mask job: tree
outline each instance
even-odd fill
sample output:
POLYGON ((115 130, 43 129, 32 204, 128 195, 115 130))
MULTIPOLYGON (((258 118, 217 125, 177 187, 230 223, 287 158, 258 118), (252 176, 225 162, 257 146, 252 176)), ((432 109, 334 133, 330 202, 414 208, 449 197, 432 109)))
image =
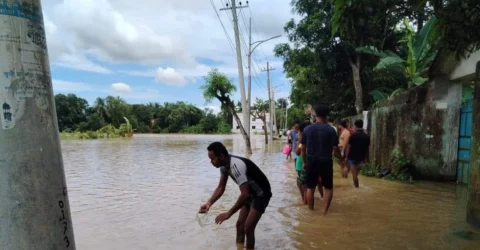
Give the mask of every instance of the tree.
POLYGON ((439 29, 440 35, 439 42, 442 50, 448 53, 453 52, 457 58, 466 57, 475 51, 480 50, 480 33, 478 29, 478 25, 480 22, 480 6, 478 0, 431 0, 428 1, 434 10, 434 14, 438 21, 437 25, 439 29))
POLYGON ((282 109, 283 109, 287 108, 289 104, 287 99, 285 98, 279 98, 277 101, 277 106, 282 109))
POLYGON ((183 128, 199 124, 199 123, 203 116, 203 111, 193 105, 182 102, 178 102, 176 103, 167 105, 164 107, 169 109, 169 115, 167 116, 167 120, 169 124, 168 131, 175 133, 181 131, 183 128))
POLYGON ((355 106, 357 113, 361 113, 364 108, 364 102, 363 97, 364 93, 361 74, 361 67, 363 67, 363 56, 354 49, 365 46, 365 44, 369 44, 383 50, 385 45, 386 39, 394 33, 394 25, 398 23, 398 12, 403 10, 400 0, 381 1, 375 0, 331 0, 333 7, 333 11, 331 19, 332 38, 334 43, 341 45, 344 56, 347 58, 348 64, 351 68, 353 83, 355 91, 355 106))
MULTIPOLYGON (((404 60, 400 55, 390 51, 379 51, 374 47, 359 48, 357 51, 374 55, 380 57, 378 64, 372 69, 376 72, 383 71, 387 71, 386 74, 394 75, 398 76, 397 72, 402 72, 408 88, 421 85, 429 79, 426 76, 432 62, 437 54, 438 49, 437 42, 439 37, 435 26, 436 18, 432 17, 418 33, 415 33, 405 17, 404 19, 403 38, 401 42, 406 45, 402 49, 406 55, 404 60)), ((384 99, 389 95, 383 91, 377 89, 370 92, 376 101, 384 99)), ((404 90, 400 87, 391 94, 395 95, 404 90)))
POLYGON ((59 130, 63 131, 67 129, 72 130, 76 130, 79 124, 86 121, 86 113, 88 106, 88 102, 84 99, 77 96, 73 94, 63 95, 65 94, 56 94, 55 97, 55 103, 56 107, 59 130))
POLYGON ((235 110, 235 106, 233 102, 230 98, 231 93, 236 90, 235 86, 230 81, 225 74, 219 72, 218 69, 214 68, 204 77, 205 83, 200 87, 203 91, 203 95, 208 104, 210 102, 214 99, 217 99, 221 103, 222 107, 227 108, 232 115, 235 120, 240 128, 241 133, 245 141, 246 149, 249 154, 253 154, 252 153, 251 145, 249 136, 246 132, 235 110))
POLYGON ((101 117, 106 120, 108 118, 107 115, 107 111, 105 103, 105 100, 102 98, 98 97, 95 101, 93 108, 94 111, 101 117))
POLYGON ((214 115, 212 110, 211 109, 208 109, 204 110, 204 116, 200 121, 200 126, 201 126, 203 131, 208 134, 217 132, 218 131, 219 119, 214 115))
POLYGON ((123 124, 124 119, 131 111, 131 107, 126 101, 119 97, 107 96, 105 99, 105 106, 106 112, 113 126, 117 128, 119 127, 122 122, 123 124))
POLYGON ((265 138, 265 144, 268 144, 268 135, 266 119, 266 115, 269 111, 269 102, 268 100, 264 100, 257 98, 251 109, 251 115, 256 119, 260 119, 263 123, 263 127, 265 138))
POLYGON ((276 45, 275 50, 276 56, 284 59, 284 69, 288 78, 292 79, 292 87, 290 99, 296 108, 301 109, 307 105, 317 106, 321 104, 330 106, 332 116, 341 117, 351 115, 358 110, 369 107, 374 102, 369 98, 365 98, 364 93, 368 93, 374 89, 383 88, 394 89, 403 84, 402 79, 389 76, 373 77, 373 67, 378 63, 378 58, 371 55, 362 55, 355 50, 362 40, 365 45, 371 45, 382 51, 387 50, 398 53, 400 34, 394 27, 406 16, 414 16, 413 9, 406 0, 375 1, 371 0, 345 1, 345 7, 338 8, 336 12, 337 2, 312 0, 292 0, 293 11, 302 17, 298 22, 291 20, 285 26, 290 43, 276 45), (337 30, 333 32, 332 27, 334 22, 338 22, 337 30), (352 63, 358 60, 358 64, 352 70, 352 63), (341 14, 336 19, 333 17, 337 13, 341 14), (354 72, 360 74, 354 77, 354 72))

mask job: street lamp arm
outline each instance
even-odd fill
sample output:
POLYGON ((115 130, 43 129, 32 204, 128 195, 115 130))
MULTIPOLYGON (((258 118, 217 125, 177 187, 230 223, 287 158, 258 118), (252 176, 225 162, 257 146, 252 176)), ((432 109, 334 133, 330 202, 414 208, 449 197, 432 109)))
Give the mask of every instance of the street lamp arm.
POLYGON ((278 36, 275 36, 265 40, 257 41, 251 44, 252 45, 256 44, 253 48, 250 53, 252 54, 255 49, 260 45, 263 43, 273 39, 281 37, 281 35, 276 35, 278 36))

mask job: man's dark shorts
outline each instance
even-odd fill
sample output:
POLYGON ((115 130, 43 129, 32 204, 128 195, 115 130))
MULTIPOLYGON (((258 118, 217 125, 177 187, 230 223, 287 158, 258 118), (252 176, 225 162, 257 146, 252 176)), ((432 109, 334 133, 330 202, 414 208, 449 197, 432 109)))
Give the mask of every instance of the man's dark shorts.
POLYGON ((307 160, 306 175, 305 177, 307 188, 313 189, 317 186, 319 177, 321 177, 322 181, 322 186, 328 189, 333 189, 333 159, 327 159, 323 160, 307 160))
POLYGON ((249 205, 249 207, 254 209, 258 212, 262 214, 264 213, 269 203, 271 196, 265 196, 267 197, 261 196, 253 196, 255 197, 250 197, 247 202, 247 205, 249 205))

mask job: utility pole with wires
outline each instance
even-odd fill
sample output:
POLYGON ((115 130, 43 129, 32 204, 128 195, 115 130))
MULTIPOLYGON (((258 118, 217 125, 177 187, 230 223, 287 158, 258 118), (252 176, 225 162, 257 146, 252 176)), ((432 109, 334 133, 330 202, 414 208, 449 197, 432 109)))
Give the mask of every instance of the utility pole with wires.
POLYGON ((267 68, 261 71, 263 72, 267 71, 267 85, 269 100, 270 107, 269 110, 270 128, 270 135, 271 133, 270 139, 270 143, 274 142, 273 141, 273 116, 274 109, 273 102, 273 92, 271 87, 270 76, 270 71, 273 70, 274 70, 274 68, 270 68, 269 63, 268 61, 267 64, 267 68))
POLYGON ((239 34, 238 22, 237 9, 248 8, 248 0, 246 5, 242 7, 242 2, 239 2, 240 6, 237 6, 235 0, 231 0, 231 6, 230 8, 227 2, 226 6, 228 7, 220 9, 222 11, 227 10, 231 10, 232 12, 235 37, 236 50, 238 71, 239 75, 239 80, 241 99, 243 118, 243 123, 245 130, 246 128, 247 135, 250 139, 250 133, 249 135, 250 128, 249 123, 250 125, 250 107, 248 107, 248 103, 246 97, 243 68, 242 55, 239 34))
MULTIPOLYGON (((249 50, 247 55, 248 57, 248 97, 247 99, 248 103, 247 108, 248 106, 248 111, 250 114, 251 102, 252 104, 251 95, 252 77, 251 72, 251 68, 252 56, 254 51, 257 47, 263 43, 276 38, 281 37, 281 35, 278 35, 264 40, 258 41, 252 43, 252 20, 250 16, 249 23, 249 50)), ((250 120, 248 120, 248 126, 247 133, 250 134, 250 120)))

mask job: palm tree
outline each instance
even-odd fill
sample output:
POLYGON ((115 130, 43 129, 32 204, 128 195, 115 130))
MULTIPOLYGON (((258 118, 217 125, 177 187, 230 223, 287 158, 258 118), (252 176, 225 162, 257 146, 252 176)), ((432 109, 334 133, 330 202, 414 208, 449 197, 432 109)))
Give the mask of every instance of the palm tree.
POLYGON ((107 109, 105 104, 105 100, 102 98, 98 97, 95 101, 94 105, 93 110, 103 118, 106 118, 107 113, 107 109))

